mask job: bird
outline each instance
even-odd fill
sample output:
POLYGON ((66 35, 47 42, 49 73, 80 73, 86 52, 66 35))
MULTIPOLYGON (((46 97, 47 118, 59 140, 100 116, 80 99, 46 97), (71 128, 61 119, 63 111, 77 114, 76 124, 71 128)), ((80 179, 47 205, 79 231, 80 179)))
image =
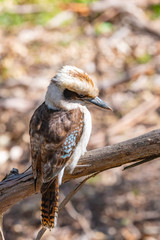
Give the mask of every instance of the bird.
POLYGON ((93 104, 105 109, 111 109, 107 103, 106 103, 98 97, 99 91, 94 82, 89 76, 89 75, 82 70, 74 66, 64 65, 51 80, 46 93, 44 102, 36 109, 31 118, 29 127, 30 141, 31 155, 33 178, 34 176, 35 190, 36 186, 37 177, 40 177, 41 181, 41 219, 42 227, 50 229, 55 227, 57 223, 58 213, 59 191, 59 187, 61 184, 65 168, 72 173, 76 166, 81 156, 86 152, 86 148, 90 137, 92 126, 91 114, 86 106, 89 103, 93 104))

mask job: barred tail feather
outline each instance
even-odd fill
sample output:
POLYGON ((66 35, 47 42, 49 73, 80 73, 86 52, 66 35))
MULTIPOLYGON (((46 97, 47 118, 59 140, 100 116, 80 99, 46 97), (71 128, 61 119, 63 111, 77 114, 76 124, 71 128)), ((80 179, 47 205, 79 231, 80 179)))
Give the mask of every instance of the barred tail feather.
POLYGON ((58 178, 57 176, 55 180, 51 182, 46 184, 47 183, 42 184, 41 191, 42 194, 41 207, 42 225, 45 227, 49 228, 53 228, 56 226, 58 214, 58 209, 59 191, 59 187, 58 178))

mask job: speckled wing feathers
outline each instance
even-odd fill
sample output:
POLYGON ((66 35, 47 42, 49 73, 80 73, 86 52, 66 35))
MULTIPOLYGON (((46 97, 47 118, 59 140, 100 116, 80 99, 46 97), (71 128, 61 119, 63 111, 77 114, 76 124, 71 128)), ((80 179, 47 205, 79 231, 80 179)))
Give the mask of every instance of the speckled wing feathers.
POLYGON ((68 111, 56 111, 50 109, 43 103, 35 112, 32 117, 30 123, 31 152, 32 162, 32 166, 34 178, 38 177, 37 176, 37 172, 41 173, 42 182, 48 182, 54 178, 61 170, 67 163, 73 153, 76 146, 79 141, 82 134, 83 128, 83 114, 79 109, 75 109, 68 111))

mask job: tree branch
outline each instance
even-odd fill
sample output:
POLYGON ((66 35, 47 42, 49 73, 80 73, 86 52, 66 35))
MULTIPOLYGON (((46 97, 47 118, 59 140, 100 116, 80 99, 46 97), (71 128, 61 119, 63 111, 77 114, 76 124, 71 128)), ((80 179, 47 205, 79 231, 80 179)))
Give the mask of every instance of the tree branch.
MULTIPOLYGON (((128 163, 145 161, 152 160, 156 158, 160 157, 160 129, 157 129, 148 133, 132 139, 110 146, 90 151, 85 154, 79 161, 78 165, 72 174, 66 170, 63 178, 63 182, 66 182, 76 178, 78 178, 92 174, 96 172, 100 172, 109 169, 123 165, 128 163)), ((12 171, 10 175, 5 178, 0 184, 0 215, 7 210, 12 206, 21 200, 35 193, 32 171, 30 170, 21 174, 12 171)), ((37 182, 37 193, 40 188, 40 179, 37 182)))

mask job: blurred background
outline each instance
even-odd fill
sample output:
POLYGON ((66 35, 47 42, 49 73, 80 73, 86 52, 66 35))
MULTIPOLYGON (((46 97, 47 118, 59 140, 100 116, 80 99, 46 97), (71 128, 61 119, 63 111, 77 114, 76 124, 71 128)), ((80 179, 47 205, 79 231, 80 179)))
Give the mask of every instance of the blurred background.
MULTIPOLYGON (((35 0, 31 1, 21 0, 0 0, 0 7, 0 153, 0 178, 2 179, 13 167, 22 172, 30 166, 29 140, 28 127, 30 118, 35 108, 44 101, 45 92, 51 78, 64 65, 74 65, 86 71, 96 82, 100 90, 100 97, 108 102, 114 111, 102 111, 95 108, 90 108, 93 119, 93 129, 88 148, 90 150, 129 139, 158 128, 160 119, 160 0, 104 0, 100 1, 88 0, 35 0)), ((58 221, 58 227, 52 232, 48 231, 42 239, 85 240, 141 240, 153 240, 160 239, 160 166, 158 159, 153 161, 122 172, 123 167, 107 171, 89 180, 60 214, 58 221)), ((40 195, 37 194, 17 204, 4 215, 4 233, 7 240, 31 240, 36 234, 40 226, 40 195)), ((61 186, 62 199, 76 183, 72 182, 61 186)))

